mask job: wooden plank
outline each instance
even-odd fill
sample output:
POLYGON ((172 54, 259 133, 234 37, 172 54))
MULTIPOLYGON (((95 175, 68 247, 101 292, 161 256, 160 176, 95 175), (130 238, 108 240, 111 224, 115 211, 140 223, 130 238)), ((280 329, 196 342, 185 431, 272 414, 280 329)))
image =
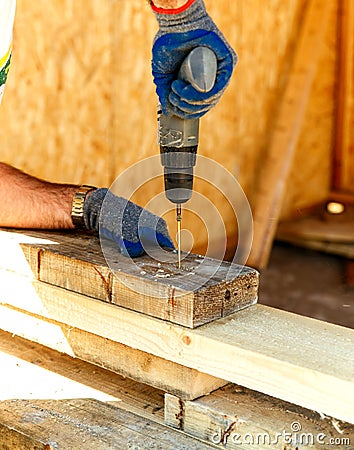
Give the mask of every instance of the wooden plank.
MULTIPOLYGON (((13 290, 1 292, 1 303, 86 331, 177 363, 299 405, 350 422, 354 422, 354 388, 353 384, 354 364, 354 334, 353 330, 259 305, 254 306, 196 329, 189 329, 56 287, 39 282, 35 285, 36 301, 30 302, 26 292, 13 282, 13 290), (336 392, 333 396, 328 397, 328 392, 336 392)), ((6 325, 12 319, 4 317, 3 312, 0 316, 6 325)))
MULTIPOLYGON (((98 239, 91 235, 48 232, 10 232, 1 231, 0 235, 3 241, 10 241, 15 252, 21 247, 21 260, 25 257, 32 272, 39 280, 83 294, 135 310, 156 317, 193 328, 219 318, 256 303, 258 294, 258 272, 250 268, 193 255, 189 255, 184 261, 182 270, 177 269, 175 264, 159 261, 147 256, 132 260, 119 254, 117 248, 105 246, 104 256, 98 239), (28 236, 39 239, 38 243, 27 244, 28 236), (105 259, 109 259, 114 267, 114 277, 105 259), (53 243, 43 244, 43 239, 53 243)), ((3 268, 9 268, 5 260, 3 268)))
POLYGON ((325 2, 318 0, 310 0, 307 4, 291 69, 275 122, 273 133, 265 160, 262 165, 254 210, 254 240, 248 262, 252 267, 263 268, 267 264, 279 217, 286 186, 286 183, 291 166, 296 146, 301 130, 312 85, 316 72, 318 59, 331 8, 331 2, 325 2))
MULTIPOLYGON (((164 392, 152 387, 121 376, 110 371, 36 343, 0 330, 0 358, 1 366, 7 369, 2 373, 0 389, 0 401, 12 399, 49 399, 53 400, 79 398, 92 398, 99 401, 110 402, 120 408, 159 423, 164 423, 164 392)), ((32 323, 37 327, 33 319, 32 323)), ((17 318, 21 317, 18 313, 17 318)))
POLYGON ((283 222, 279 224, 276 237, 286 237, 306 240, 334 242, 352 244, 354 244, 354 221, 328 220, 327 221, 322 218, 310 217, 295 221, 283 222))
POLYGON ((174 394, 186 399, 195 399, 225 385, 227 382, 221 379, 181 365, 102 337, 58 322, 43 319, 37 316, 25 314, 21 311, 0 306, 1 315, 0 320, 0 328, 13 334, 49 347, 50 348, 91 363, 137 381, 174 394))
POLYGON ((339 2, 338 11, 339 36, 338 43, 338 89, 336 117, 334 164, 332 179, 333 188, 339 191, 354 193, 353 189, 354 177, 354 160, 353 156, 354 128, 354 26, 354 5, 352 0, 343 0, 339 2))
POLYGON ((91 399, 47 400, 23 400, 19 399, 0 402, 0 444, 2 449, 33 450, 65 449, 80 450, 84 448, 88 450, 125 449, 129 448, 144 449, 148 448, 178 450, 186 449, 193 450, 200 450, 211 447, 201 443, 176 431, 108 404, 91 399))
MULTIPOLYGON (((144 439, 154 448, 190 448, 201 449, 206 447, 180 433, 175 434, 165 427, 161 427, 164 422, 164 399, 163 392, 143 384, 135 382, 106 370, 18 337, 0 331, 0 363, 2 367, 6 364, 6 370, 2 375, 0 389, 0 449, 12 449, 25 450, 43 448, 48 449, 49 442, 53 442, 51 448, 75 449, 90 448, 112 448, 123 449, 131 439, 144 439), (118 428, 122 422, 127 428, 128 439, 119 441, 118 428), (101 439, 112 439, 111 446, 101 439), (106 420, 105 426, 110 428, 104 431, 102 423, 106 420), (86 444, 80 441, 79 438, 86 439, 86 444), (87 409, 88 415, 81 419, 87 409), (165 436, 159 441, 162 431, 165 436), (134 424, 134 429, 128 428, 134 424)), ((141 441, 137 440, 135 448, 147 448, 141 441)))
POLYGON ((222 445, 226 449, 234 450, 243 449, 257 450, 261 448, 271 448, 275 450, 294 450, 300 447, 304 450, 308 449, 329 450, 336 446, 342 449, 352 449, 354 444, 354 426, 320 415, 316 413, 236 385, 230 384, 224 388, 220 389, 209 395, 193 401, 185 401, 169 394, 165 394, 165 420, 166 424, 182 430, 188 434, 209 443, 222 445))
POLYGON ((308 248, 314 250, 345 257, 345 258, 354 259, 354 245, 350 244, 342 243, 312 240, 307 240, 299 238, 292 237, 279 233, 276 238, 280 241, 287 242, 300 247, 308 248))

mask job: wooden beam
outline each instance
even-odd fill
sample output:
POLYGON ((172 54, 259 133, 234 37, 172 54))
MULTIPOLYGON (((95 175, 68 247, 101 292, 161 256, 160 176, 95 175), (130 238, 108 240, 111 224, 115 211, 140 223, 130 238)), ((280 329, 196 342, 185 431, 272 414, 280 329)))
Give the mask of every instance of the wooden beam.
POLYGON ((120 255, 116 248, 105 247, 104 256, 98 239, 91 235, 33 231, 19 232, 0 231, 0 241, 7 249, 0 258, 0 267, 29 275, 29 270, 34 277, 41 281, 153 316, 159 318, 193 328, 249 306, 257 302, 258 290, 258 273, 254 269, 193 255, 188 256, 184 262, 184 270, 178 270, 174 263, 162 263, 146 255, 133 261, 120 255), (16 270, 16 259, 13 255, 8 262, 7 254, 17 255, 20 269, 16 270), (114 273, 104 258, 109 258, 114 265, 114 273))
POLYGON ((312 84, 316 73, 318 59, 331 8, 331 1, 309 0, 306 4, 303 22, 297 41, 298 42, 285 90, 283 96, 280 100, 280 104, 266 158, 261 168, 259 181, 254 210, 254 235, 252 249, 247 263, 259 269, 264 268, 267 264, 279 217, 287 181, 296 147, 305 115, 312 84))
POLYGON ((47 400, 25 400, 18 399, 0 402, 0 447, 4 449, 26 449, 47 450, 56 448, 96 450, 136 448, 157 448, 175 450, 187 449, 192 450, 200 450, 211 447, 201 443, 181 433, 103 402, 91 399, 47 400))
POLYGON ((29 314, 18 310, 0 306, 1 315, 0 320, 0 328, 12 334, 32 341, 112 371, 123 376, 173 394, 185 399, 194 399, 207 394, 228 383, 224 380, 181 365, 156 356, 107 339, 95 334, 61 323, 29 314))
POLYGON ((354 442, 354 426, 318 414, 314 412, 233 384, 229 385, 206 396, 193 401, 185 401, 169 394, 165 394, 165 424, 180 429, 189 435, 200 439, 209 444, 221 444, 222 448, 236 450, 257 450, 261 448, 284 449, 294 449, 298 447, 322 450, 332 448, 336 445, 342 449, 351 449, 354 442), (329 444, 332 438, 333 445, 329 444))
POLYGON ((277 232, 277 237, 301 239, 305 240, 329 242, 347 244, 354 244, 354 221, 353 219, 345 221, 338 218, 338 222, 334 219, 325 221, 323 217, 308 217, 294 221, 289 221, 280 223, 277 232))
POLYGON ((0 389, 0 400, 20 399, 46 399, 54 400, 80 398, 88 398, 111 403, 122 409, 158 423, 164 424, 164 392, 160 390, 114 373, 109 370, 91 364, 78 358, 75 358, 37 343, 0 330, 0 351, 1 365, 6 365, 6 370, 3 374, 0 389), (21 383, 15 382, 21 379, 21 383))
MULTIPOLYGON (((0 301, 9 308, 26 311, 91 333, 216 377, 227 380, 301 406, 350 422, 354 422, 354 330, 345 328, 259 305, 254 306, 196 329, 189 329, 94 299, 41 282, 33 283, 32 293, 22 289, 18 280, 10 284, 12 288, 1 291, 0 301), (329 396, 328 392, 336 393, 329 396)), ((11 319, 6 317, 3 310, 0 317, 4 327, 11 319)))
POLYGON ((352 0, 343 0, 339 2, 338 11, 338 24, 339 28, 338 39, 338 89, 336 118, 334 160, 334 166, 332 176, 332 188, 338 191, 354 193, 353 187, 354 175, 354 167, 353 150, 354 134, 353 130, 354 124, 354 22, 354 5, 352 0))
POLYGON ((287 242, 297 246, 306 248, 327 253, 331 254, 346 257, 344 258, 354 259, 354 245, 345 243, 335 242, 331 242, 316 240, 311 240, 299 238, 278 232, 277 237, 280 241, 287 242))

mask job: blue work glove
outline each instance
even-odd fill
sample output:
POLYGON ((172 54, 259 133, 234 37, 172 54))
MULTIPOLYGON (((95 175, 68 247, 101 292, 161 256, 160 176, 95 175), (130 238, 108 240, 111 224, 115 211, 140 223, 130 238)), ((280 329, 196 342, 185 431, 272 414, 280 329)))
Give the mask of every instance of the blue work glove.
POLYGON ((144 209, 136 204, 115 195, 105 188, 101 188, 94 191, 87 197, 84 203, 84 219, 87 229, 92 230, 98 233, 102 236, 115 242, 118 246, 122 254, 126 256, 135 257, 142 255, 146 246, 157 246, 174 249, 174 245, 169 235, 165 220, 144 209))
POLYGON ((152 72, 162 110, 165 115, 174 114, 182 118, 192 119, 201 117, 216 105, 228 84, 237 61, 237 56, 213 21, 207 13, 202 0, 190 0, 184 7, 174 10, 163 10, 151 4, 160 27, 155 37, 152 52, 152 72), (182 63, 192 49, 203 45, 213 50, 217 58, 217 73, 215 85, 212 90, 206 93, 201 93, 184 81, 176 79, 182 63))

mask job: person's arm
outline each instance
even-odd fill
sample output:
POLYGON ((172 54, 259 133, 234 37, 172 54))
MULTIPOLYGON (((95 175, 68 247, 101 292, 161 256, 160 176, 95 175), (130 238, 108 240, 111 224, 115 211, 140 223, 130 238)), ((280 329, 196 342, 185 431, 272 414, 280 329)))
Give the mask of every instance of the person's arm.
MULTIPOLYGON (((38 179, 0 161, 0 227, 52 229, 71 229, 75 228, 71 217, 74 198, 80 187, 77 185, 52 183, 38 179)), ((93 188, 87 194, 83 203, 81 227, 94 232, 115 242, 123 255, 134 257, 139 256, 145 252, 147 246, 153 245, 173 249, 174 245, 169 235, 166 223, 163 219, 138 205, 113 194, 106 188, 93 188)))
POLYGON ((50 183, 36 178, 24 173, 17 169, 4 163, 0 163, 0 226, 4 227, 25 228, 39 228, 50 229, 65 228, 69 229, 74 228, 71 218, 71 213, 73 198, 79 186, 71 185, 50 183))

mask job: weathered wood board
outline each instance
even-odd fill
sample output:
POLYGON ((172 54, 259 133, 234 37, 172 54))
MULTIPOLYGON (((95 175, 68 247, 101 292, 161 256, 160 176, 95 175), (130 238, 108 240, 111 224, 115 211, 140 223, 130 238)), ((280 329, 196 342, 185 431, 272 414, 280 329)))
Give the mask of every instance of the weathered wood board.
POLYGON ((162 391, 120 376, 109 371, 18 337, 0 330, 0 365, 6 365, 7 370, 2 372, 0 388, 0 449, 5 450, 93 449, 102 450, 143 449, 147 448, 162 449, 188 449, 201 450, 209 447, 182 433, 164 426, 164 397, 162 391))
POLYGON ((179 270, 175 264, 170 262, 161 263, 146 255, 134 260, 121 256, 116 248, 107 246, 103 256, 98 238, 91 235, 81 234, 31 231, 21 232, 2 230, 0 234, 0 244, 7 249, 0 257, 0 267, 33 276, 41 281, 153 316, 192 328, 225 316, 257 302, 258 290, 258 272, 250 268, 189 254, 183 263, 183 270, 179 270), (14 255, 9 261, 8 254, 17 255, 18 263, 14 255), (110 264, 105 261, 108 257, 110 264))
POLYGON ((34 342, 1 330, 0 335, 0 358, 2 365, 6 364, 7 370, 2 373, 0 388, 0 400, 23 399, 30 399, 34 400, 47 399, 54 400, 80 398, 89 398, 110 403, 122 409, 158 423, 164 424, 164 392, 155 388, 120 375, 108 370, 34 342), (21 379, 21 383, 14 382, 21 379))
POLYGON ((31 450, 67 449, 74 450, 141 449, 180 450, 184 449, 193 450, 203 450, 211 447, 181 433, 103 402, 91 399, 59 400, 23 400, 19 399, 0 402, 0 445, 2 449, 31 450))
POLYGON ((354 426, 296 406, 232 384, 220 389, 209 395, 193 401, 185 401, 169 394, 165 394, 165 423, 171 426, 182 430, 188 434, 209 443, 218 444, 223 448, 233 450, 258 450, 262 448, 272 448, 272 450, 285 450, 308 449, 329 450, 335 447, 348 450, 354 448, 354 426))

